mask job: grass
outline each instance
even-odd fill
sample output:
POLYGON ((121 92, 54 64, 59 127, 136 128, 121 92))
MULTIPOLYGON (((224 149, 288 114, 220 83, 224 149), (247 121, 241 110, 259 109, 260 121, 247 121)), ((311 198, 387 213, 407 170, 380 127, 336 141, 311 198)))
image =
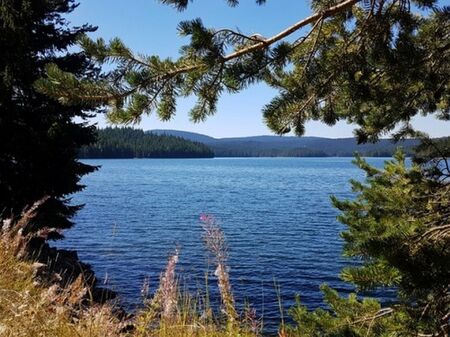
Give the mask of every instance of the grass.
POLYGON ((194 296, 179 287, 175 271, 178 260, 178 250, 169 257, 165 271, 161 275, 160 286, 152 297, 145 300, 143 309, 137 312, 133 318, 126 321, 118 318, 113 304, 96 304, 89 300, 89 289, 81 276, 69 286, 63 289, 57 284, 43 286, 33 277, 37 264, 17 257, 17 244, 20 240, 11 239, 9 235, 0 236, 0 337, 32 336, 37 337, 185 337, 223 337, 227 336, 256 337, 261 335, 261 326, 254 311, 249 309, 240 314, 236 311, 226 265, 226 247, 224 235, 211 217, 202 222, 205 230, 205 245, 215 257, 218 286, 222 297, 222 312, 214 314, 214 310, 209 305, 208 295, 194 296))
POLYGON ((78 303, 69 302, 75 297, 75 289, 59 289, 56 285, 48 288, 39 286, 33 279, 33 271, 32 262, 22 262, 14 256, 14 248, 11 243, 1 240, 0 247, 0 336, 20 337, 24 336, 47 337, 62 337, 87 336, 94 337, 119 336, 121 325, 118 319, 112 315, 112 309, 109 305, 83 307, 78 303))

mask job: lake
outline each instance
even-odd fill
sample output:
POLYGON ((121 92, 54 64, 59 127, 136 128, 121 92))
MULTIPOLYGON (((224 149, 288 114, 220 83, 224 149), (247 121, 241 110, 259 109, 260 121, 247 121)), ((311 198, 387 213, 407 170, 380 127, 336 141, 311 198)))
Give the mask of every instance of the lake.
MULTIPOLYGON (((101 169, 83 179, 88 188, 73 197, 73 203, 87 204, 74 219, 76 226, 66 233, 66 240, 59 242, 57 246, 77 250, 81 259, 92 265, 98 277, 118 292, 128 308, 134 308, 141 303, 140 292, 145 279, 149 279, 151 291, 157 288, 160 272, 164 269, 168 256, 176 247, 180 247, 180 258, 177 270, 186 287, 192 291, 204 288, 207 272, 210 296, 217 299, 218 291, 215 282, 214 269, 202 242, 199 218, 201 213, 211 214, 217 218, 227 237, 229 248, 229 265, 234 295, 238 304, 251 303, 270 330, 279 322, 279 297, 285 309, 292 305, 296 294, 300 294, 302 302, 312 309, 323 305, 319 286, 325 282, 346 295, 352 288, 339 280, 338 275, 342 267, 353 262, 341 257, 342 243, 339 234, 344 228, 336 219, 337 211, 331 207, 329 196, 334 195, 340 198, 353 198, 348 179, 364 179, 363 173, 351 163, 352 158, 217 158, 213 159, 180 159, 84 160, 88 164, 101 165, 101 169), (276 295, 279 286, 281 296, 276 295)), ((369 163, 381 166, 386 159, 370 158, 369 163)))

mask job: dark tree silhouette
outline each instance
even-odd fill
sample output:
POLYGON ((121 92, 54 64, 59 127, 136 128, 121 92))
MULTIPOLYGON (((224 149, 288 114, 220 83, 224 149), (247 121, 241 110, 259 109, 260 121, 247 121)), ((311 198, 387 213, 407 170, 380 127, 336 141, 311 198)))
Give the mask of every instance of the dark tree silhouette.
POLYGON ((85 103, 68 106, 37 92, 34 87, 34 82, 44 75, 46 64, 51 63, 84 79, 95 79, 99 73, 84 53, 73 53, 67 51, 82 34, 93 31, 93 27, 87 25, 76 28, 69 27, 63 16, 73 11, 77 7, 73 0, 22 0, 18 1, 2 0, 0 4, 0 184, 0 211, 3 218, 19 215, 23 209, 30 206, 36 201, 46 197, 47 201, 40 207, 40 211, 29 230, 35 232, 45 228, 47 238, 56 239, 61 237, 60 229, 70 228, 72 224, 70 220, 79 207, 69 205, 67 197, 71 194, 84 188, 79 183, 80 177, 96 169, 81 163, 76 159, 80 147, 94 141, 94 129, 85 125, 82 120, 89 116, 83 110, 93 108, 91 104, 85 103), (75 122, 75 117, 82 121, 75 122))

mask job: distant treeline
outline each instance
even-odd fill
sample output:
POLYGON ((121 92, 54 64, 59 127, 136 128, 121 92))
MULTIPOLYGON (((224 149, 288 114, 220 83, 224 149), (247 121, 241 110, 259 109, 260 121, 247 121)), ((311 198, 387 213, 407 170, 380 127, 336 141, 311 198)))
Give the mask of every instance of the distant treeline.
POLYGON ((407 155, 412 155, 416 146, 420 143, 418 139, 407 139, 396 143, 388 139, 382 139, 376 143, 358 144, 355 138, 332 139, 316 137, 293 137, 261 136, 217 139, 204 135, 173 130, 158 130, 146 131, 130 128, 113 128, 97 129, 97 142, 82 149, 80 153, 80 158, 200 158, 223 157, 323 157, 336 156, 340 157, 353 156, 356 151, 364 156, 375 157, 390 157, 398 147, 402 147, 407 155))
MULTIPOLYGON (((314 149, 305 148, 289 149, 260 149, 256 148, 236 149, 222 149, 217 147, 213 147, 214 155, 217 157, 353 157, 357 151, 353 152, 349 151, 343 152, 337 152, 325 151, 314 149)), ((365 157, 390 157, 395 153, 395 149, 390 149, 358 152, 361 155, 365 157)), ((412 152, 410 149, 403 149, 407 156, 411 156, 412 152)))
POLYGON ((328 155, 323 151, 314 149, 304 148, 283 149, 277 148, 260 148, 257 146, 242 146, 241 148, 234 146, 228 146, 230 147, 213 145, 212 148, 216 157, 327 157, 328 155))
POLYGON ((395 142, 390 139, 381 139, 376 143, 372 143, 358 144, 357 139, 353 138, 345 138, 335 139, 319 137, 267 136, 233 137, 235 138, 215 138, 200 134, 190 132, 174 130, 150 130, 154 134, 160 134, 176 136, 206 144, 214 153, 215 157, 353 157, 356 152, 363 156, 372 157, 390 157, 399 146, 410 156, 413 152, 413 148, 421 142, 417 139, 407 139, 395 142))
POLYGON ((168 135, 157 135, 128 127, 122 128, 113 128, 97 129, 97 142, 89 146, 83 147, 80 152, 80 158, 210 158, 215 155, 210 148, 204 144, 187 140, 182 138, 168 135))
MULTIPOLYGON (((260 144, 256 145, 249 145, 241 144, 241 147, 236 146, 236 144, 228 144, 228 146, 224 145, 208 144, 214 152, 215 157, 335 157, 333 156, 342 157, 353 157, 357 150, 353 151, 349 150, 345 151, 341 150, 337 151, 333 149, 326 149, 322 150, 314 148, 299 147, 297 148, 268 148, 265 146, 260 144)), ((369 157, 391 157, 395 151, 395 147, 390 146, 384 148, 373 150, 364 150, 359 152, 361 155, 369 157)), ((411 149, 406 147, 405 151, 407 155, 411 155, 411 149)))

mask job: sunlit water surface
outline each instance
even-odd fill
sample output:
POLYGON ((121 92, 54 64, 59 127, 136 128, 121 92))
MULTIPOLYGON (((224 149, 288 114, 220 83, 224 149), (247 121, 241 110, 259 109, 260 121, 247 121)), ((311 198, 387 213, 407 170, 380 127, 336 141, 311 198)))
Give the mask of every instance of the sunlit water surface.
MULTIPOLYGON (((132 309, 142 303, 140 291, 146 277, 150 282, 150 288, 154 291, 158 284, 160 272, 164 269, 168 256, 176 247, 180 247, 180 258, 177 270, 184 284, 192 291, 205 288, 205 274, 208 273, 209 293, 214 302, 218 294, 211 260, 204 248, 199 217, 202 213, 213 214, 219 221, 228 239, 230 275, 237 304, 251 303, 271 331, 276 327, 280 318, 279 297, 285 309, 293 305, 296 294, 300 294, 302 303, 313 309, 323 304, 319 285, 326 283, 345 294, 353 289, 338 278, 341 267, 353 262, 342 257, 342 242, 338 234, 345 228, 336 219, 337 211, 330 205, 330 194, 342 198, 352 198, 349 179, 363 179, 363 173, 351 163, 351 158, 244 158, 238 159, 185 159, 85 160, 91 165, 101 165, 100 170, 84 178, 87 189, 73 197, 73 203, 87 204, 75 218, 76 226, 65 234, 67 238, 57 246, 77 250, 81 259, 92 265, 98 277, 118 291, 125 305, 132 309), (282 292, 277 296, 276 287, 282 292)), ((369 162, 381 167, 385 159, 371 158, 369 162)))

